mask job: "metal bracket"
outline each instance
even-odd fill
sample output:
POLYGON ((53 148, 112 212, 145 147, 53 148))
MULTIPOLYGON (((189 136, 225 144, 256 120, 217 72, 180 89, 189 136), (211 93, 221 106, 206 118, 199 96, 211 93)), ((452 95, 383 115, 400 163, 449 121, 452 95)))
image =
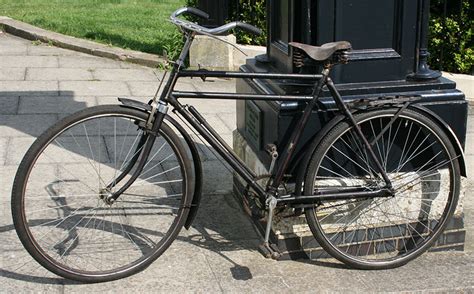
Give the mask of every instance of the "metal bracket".
POLYGON ((272 144, 267 144, 265 147, 265 151, 270 155, 272 159, 269 169, 269 174, 272 174, 276 161, 279 155, 277 151, 277 149, 276 145, 272 144))
POLYGON ((156 112, 167 114, 168 110, 169 107, 168 107, 166 102, 161 101, 155 102, 154 100, 150 100, 149 105, 150 103, 151 109, 150 114, 146 123, 145 129, 149 132, 153 131, 152 130, 153 124, 155 117, 156 112))
POLYGON ((422 96, 406 96, 398 95, 396 96, 383 96, 375 98, 362 99, 356 100, 350 102, 346 102, 346 104, 349 108, 356 109, 364 110, 368 108, 386 106, 403 105, 407 103, 412 103, 420 100, 422 96))

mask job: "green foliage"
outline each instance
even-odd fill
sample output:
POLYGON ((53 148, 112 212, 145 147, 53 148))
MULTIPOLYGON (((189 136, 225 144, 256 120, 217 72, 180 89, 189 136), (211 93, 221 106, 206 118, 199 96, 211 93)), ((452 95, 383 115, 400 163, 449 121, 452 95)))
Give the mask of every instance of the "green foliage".
POLYGON ((471 73, 474 69, 474 44, 473 40, 474 30, 474 7, 472 7, 468 0, 460 0, 463 2, 453 1, 448 1, 446 17, 444 19, 444 0, 433 0, 431 3, 430 34, 429 43, 429 51, 431 55, 429 64, 434 68, 450 72, 471 73))
POLYGON ((197 7, 198 5, 198 0, 186 0, 186 7, 197 7))
POLYGON ((92 40, 109 45, 161 55, 166 51, 167 58, 174 59, 181 50, 183 42, 177 28, 167 20, 174 10, 185 5, 185 0, 65 0, 0 0, 0 15, 4 15, 50 30, 68 35, 92 40))
POLYGON ((238 3, 239 7, 233 9, 233 19, 237 19, 243 22, 248 23, 259 28, 264 32, 261 36, 256 36, 239 30, 236 34, 237 39, 238 43, 245 44, 258 45, 265 46, 266 44, 267 29, 266 24, 266 0, 258 0, 254 1, 246 0, 239 0, 238 3))

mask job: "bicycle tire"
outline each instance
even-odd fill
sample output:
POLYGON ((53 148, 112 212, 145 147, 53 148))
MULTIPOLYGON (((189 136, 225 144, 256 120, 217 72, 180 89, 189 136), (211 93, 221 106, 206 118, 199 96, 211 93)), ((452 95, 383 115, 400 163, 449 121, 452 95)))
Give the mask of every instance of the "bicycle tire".
POLYGON ((132 154, 140 151, 137 141, 144 133, 137 123, 145 123, 148 117, 147 113, 118 105, 105 105, 85 109, 69 116, 52 126, 35 141, 22 160, 14 181, 12 193, 12 212, 15 229, 22 243, 31 256, 46 269, 62 277, 86 283, 104 282, 119 279, 142 271, 161 255, 170 245, 177 236, 185 221, 189 211, 193 188, 192 170, 188 156, 179 138, 167 124, 162 124, 147 162, 138 179, 112 204, 108 204, 103 200, 106 186, 111 183, 115 183, 108 193, 116 192, 133 172, 135 168, 120 182, 115 182, 119 175, 133 159, 132 154))
MULTIPOLYGON (((369 198, 333 201, 323 201, 305 211, 307 221, 314 236, 323 249, 336 259, 354 268, 365 269, 386 269, 401 266, 425 252, 438 238, 445 228, 455 210, 460 190, 460 170, 458 157, 452 144, 442 129, 433 121, 419 112, 408 109, 404 110, 388 129, 383 131, 399 110, 398 108, 388 108, 355 115, 355 120, 370 143, 374 142, 373 149, 392 182, 396 192, 394 197, 373 199, 369 198)), ((310 195, 317 189, 338 189, 353 188, 364 189, 368 191, 384 185, 384 181, 377 175, 375 166, 355 134, 353 127, 348 122, 344 121, 335 126, 322 140, 311 157, 305 178, 304 195, 310 195)))

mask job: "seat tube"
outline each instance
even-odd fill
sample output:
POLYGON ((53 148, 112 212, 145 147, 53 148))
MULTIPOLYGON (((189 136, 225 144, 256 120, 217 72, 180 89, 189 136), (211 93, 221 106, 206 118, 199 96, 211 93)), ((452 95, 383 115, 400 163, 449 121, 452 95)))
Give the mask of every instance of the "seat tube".
POLYGON ((271 186, 272 192, 276 192, 278 188, 282 180, 283 180, 284 174, 294 152, 296 146, 298 142, 312 112, 318 100, 323 87, 325 85, 330 72, 330 66, 326 66, 322 72, 322 78, 318 82, 315 87, 312 94, 313 98, 307 105, 303 112, 303 113, 296 126, 294 131, 291 135, 290 139, 285 148, 281 157, 278 168, 271 186))

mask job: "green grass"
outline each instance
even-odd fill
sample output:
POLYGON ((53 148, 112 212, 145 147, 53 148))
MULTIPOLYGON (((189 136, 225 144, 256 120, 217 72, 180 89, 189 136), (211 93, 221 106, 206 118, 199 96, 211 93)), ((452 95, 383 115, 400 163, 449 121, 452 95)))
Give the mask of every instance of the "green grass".
POLYGON ((182 45, 182 39, 178 30, 174 25, 167 21, 174 10, 185 5, 185 0, 27 0, 0 0, 0 14, 46 29, 68 35, 93 40, 105 44, 162 55, 166 52, 170 58, 175 57, 182 45))

